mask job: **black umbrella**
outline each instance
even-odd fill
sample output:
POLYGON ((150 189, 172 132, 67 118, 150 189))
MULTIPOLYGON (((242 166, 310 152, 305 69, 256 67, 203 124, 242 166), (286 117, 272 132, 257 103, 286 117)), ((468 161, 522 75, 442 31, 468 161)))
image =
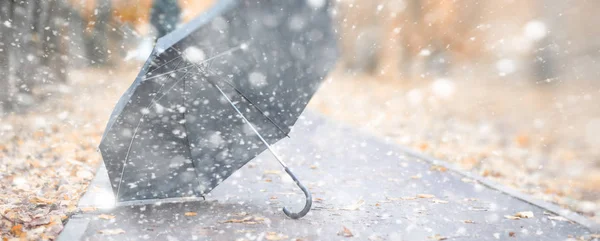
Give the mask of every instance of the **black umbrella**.
POLYGON ((252 0, 244 1, 222 0, 207 12, 179 29, 159 39, 151 56, 132 85, 120 99, 111 116, 100 145, 100 149, 118 204, 185 198, 190 199, 202 197, 234 172, 266 149, 270 150, 292 178, 305 194, 307 199, 304 209, 298 213, 292 213, 284 208, 284 212, 291 218, 303 217, 309 210, 312 202, 310 193, 299 181, 270 146, 287 135, 337 58, 336 39, 332 26, 328 2, 324 0, 252 0))

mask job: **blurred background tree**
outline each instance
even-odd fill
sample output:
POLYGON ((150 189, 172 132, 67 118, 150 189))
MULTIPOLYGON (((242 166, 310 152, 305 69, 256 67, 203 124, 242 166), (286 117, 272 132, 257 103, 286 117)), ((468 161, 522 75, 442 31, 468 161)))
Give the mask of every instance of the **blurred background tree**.
POLYGON ((157 37, 161 37, 165 35, 175 29, 180 20, 181 10, 177 0, 154 0, 152 7, 151 14, 151 22, 157 32, 157 37))
MULTIPOLYGON (((507 0, 495 1, 459 0, 453 1, 431 0, 335 0, 342 53, 340 66, 350 72, 379 76, 391 81, 402 81, 450 76, 457 72, 492 73, 530 79, 537 83, 557 82, 564 75, 586 78, 596 73, 598 63, 592 55, 597 55, 599 50, 597 37, 600 33, 593 25, 599 17, 594 14, 600 3, 595 1, 583 1, 575 7, 565 1, 526 0, 522 1, 507 0)), ((122 61, 127 52, 139 46, 145 35, 163 36, 182 22, 188 21, 210 5, 212 1, 166 0, 26 0, 6 0, 1 2, 0 73, 4 77, 1 82, 0 100, 4 109, 32 104, 36 98, 36 88, 42 86, 52 88, 50 83, 64 83, 71 68, 91 66, 100 67, 122 61)))

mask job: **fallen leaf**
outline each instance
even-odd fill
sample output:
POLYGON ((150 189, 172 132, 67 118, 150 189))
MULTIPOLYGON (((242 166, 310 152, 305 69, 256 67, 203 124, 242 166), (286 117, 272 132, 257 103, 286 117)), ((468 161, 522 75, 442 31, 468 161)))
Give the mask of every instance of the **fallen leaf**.
POLYGON ((521 212, 517 212, 514 216, 521 218, 533 218, 534 216, 533 212, 529 211, 525 211, 521 212))
POLYGON ((448 201, 437 199, 433 199, 432 202, 434 203, 443 204, 447 204, 448 202, 448 201))
POLYGON ((43 197, 42 197, 35 196, 31 198, 30 197, 29 202, 38 205, 49 205, 54 203, 54 201, 53 200, 47 199, 43 197))
POLYGON ((509 236, 512 237, 516 237, 516 233, 514 232, 509 232, 509 236))
POLYGON ((343 226, 343 229, 336 234, 339 236, 347 237, 351 237, 355 236, 353 234, 347 227, 343 226))
POLYGON ((198 214, 195 212, 185 212, 184 215, 187 216, 195 216, 198 214))
POLYGON ((415 200, 418 198, 416 197, 405 197, 395 198, 387 197, 385 198, 389 201, 402 201, 411 200, 415 200))
POLYGON ((415 197, 420 198, 426 199, 429 198, 433 198, 436 196, 429 194, 417 194, 417 196, 415 197))
POLYGON ((351 205, 347 206, 343 208, 340 209, 344 210, 353 211, 358 210, 363 204, 364 206, 365 201, 364 201, 361 196, 357 202, 351 205))
POLYGON ((474 224, 475 222, 471 220, 464 220, 463 222, 465 223, 474 224))
POLYGON ((512 215, 505 215, 504 217, 508 219, 514 220, 518 220, 524 218, 533 218, 534 216, 534 214, 530 211, 525 211, 521 212, 517 212, 516 214, 512 215))
POLYGON ((99 216, 98 214, 98 218, 106 220, 110 220, 115 218, 115 216, 113 215, 104 214, 100 214, 99 216))
POLYGON ((80 209, 82 210, 80 211, 85 212, 93 212, 97 210, 97 208, 95 207, 85 207, 80 209))
POLYGON ((428 147, 428 144, 426 143, 422 143, 418 146, 421 151, 425 151, 428 147))
POLYGON ((312 169, 316 169, 319 168, 315 165, 311 165, 310 168, 312 169))
POLYGON ((509 215, 505 215, 504 217, 508 219, 515 220, 519 220, 520 218, 515 216, 509 215))
POLYGON ((271 200, 275 200, 279 198, 276 196, 271 196, 270 198, 271 200))
POLYGON ((23 234, 24 236, 23 227, 21 224, 16 224, 18 225, 14 225, 11 229, 11 233, 13 233, 13 235, 17 237, 21 237, 23 234))
POLYGON ((249 224, 258 224, 263 222, 264 220, 264 218, 251 216, 248 216, 241 219, 231 219, 224 221, 220 222, 223 223, 232 223, 249 224))
POLYGON ((447 240, 448 238, 444 236, 442 236, 438 234, 436 234, 436 235, 428 237, 430 239, 439 241, 443 240, 447 240))
POLYGON ((438 165, 432 165, 430 168, 430 170, 434 171, 445 172, 448 170, 446 167, 438 165))
POLYGON ((37 226, 49 224, 51 221, 51 217, 47 216, 45 216, 41 217, 35 218, 28 222, 28 226, 37 226))
POLYGON ((271 241, 276 241, 288 239, 288 236, 274 232, 267 232, 265 239, 271 241))
POLYGON ((418 175, 414 175, 409 178, 413 179, 421 179, 422 177, 422 175, 420 174, 416 174, 418 175))
POLYGON ((571 221, 561 216, 549 216, 548 219, 558 221, 571 221))
POLYGON ((109 229, 99 230, 98 233, 105 235, 112 235, 123 234, 126 232, 122 229, 118 228, 116 229, 109 229))

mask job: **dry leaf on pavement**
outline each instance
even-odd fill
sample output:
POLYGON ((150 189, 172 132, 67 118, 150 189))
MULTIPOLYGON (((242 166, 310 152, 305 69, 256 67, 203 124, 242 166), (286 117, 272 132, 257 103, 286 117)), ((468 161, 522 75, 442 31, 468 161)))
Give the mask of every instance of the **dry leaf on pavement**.
POLYGON ((420 198, 426 199, 429 198, 435 198, 435 196, 431 194, 417 194, 417 197, 420 198))
POLYGON ((359 209, 363 204, 364 206, 365 201, 364 201, 361 196, 357 202, 351 205, 347 206, 343 208, 340 209, 342 210, 355 211, 359 209))
POLYGON ((111 220, 115 218, 115 216, 113 215, 105 214, 101 214, 97 216, 99 217, 98 218, 106 220, 111 220))
POLYGON ((436 235, 428 237, 430 239, 438 241, 445 240, 449 239, 448 238, 444 236, 442 236, 438 234, 436 234, 436 235))
POLYGON ((41 197, 36 196, 29 199, 29 202, 38 205, 49 205, 54 203, 54 201, 43 197, 41 197))
POLYGON ((260 217, 248 216, 245 217, 240 219, 231 219, 220 222, 223 223, 231 223, 248 224, 257 224, 262 223, 264 222, 264 218, 260 217))
POLYGON ((521 212, 517 212, 516 214, 512 215, 505 215, 504 217, 508 219, 514 220, 518 220, 524 218, 533 218, 534 216, 533 212, 529 211, 525 211, 521 212))
POLYGON ((122 229, 118 228, 116 229, 107 229, 99 230, 98 233, 106 235, 112 235, 123 234, 126 232, 122 229))
POLYGON ((558 221, 564 221, 568 222, 571 221, 561 216, 549 216, 548 219, 558 221))
POLYGON ((343 229, 338 232, 337 235, 340 236, 347 237, 351 237, 355 236, 353 234, 347 227, 343 226, 343 229))
POLYGON ((287 240, 288 238, 288 236, 274 232, 267 232, 265 239, 269 241, 274 241, 287 240))

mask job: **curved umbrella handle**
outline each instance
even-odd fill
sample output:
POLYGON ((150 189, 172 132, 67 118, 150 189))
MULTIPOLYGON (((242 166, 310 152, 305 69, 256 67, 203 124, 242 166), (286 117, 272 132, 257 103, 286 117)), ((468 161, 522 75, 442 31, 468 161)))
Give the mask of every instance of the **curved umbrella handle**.
POLYGON ((285 167, 285 170, 288 174, 303 192, 305 195, 306 199, 306 203, 304 207, 300 212, 296 213, 291 212, 285 207, 283 208, 283 212, 289 217, 293 219, 297 219, 303 217, 309 212, 312 205, 312 196, 308 189, 302 184, 300 182, 296 177, 290 170, 288 167, 285 167))

